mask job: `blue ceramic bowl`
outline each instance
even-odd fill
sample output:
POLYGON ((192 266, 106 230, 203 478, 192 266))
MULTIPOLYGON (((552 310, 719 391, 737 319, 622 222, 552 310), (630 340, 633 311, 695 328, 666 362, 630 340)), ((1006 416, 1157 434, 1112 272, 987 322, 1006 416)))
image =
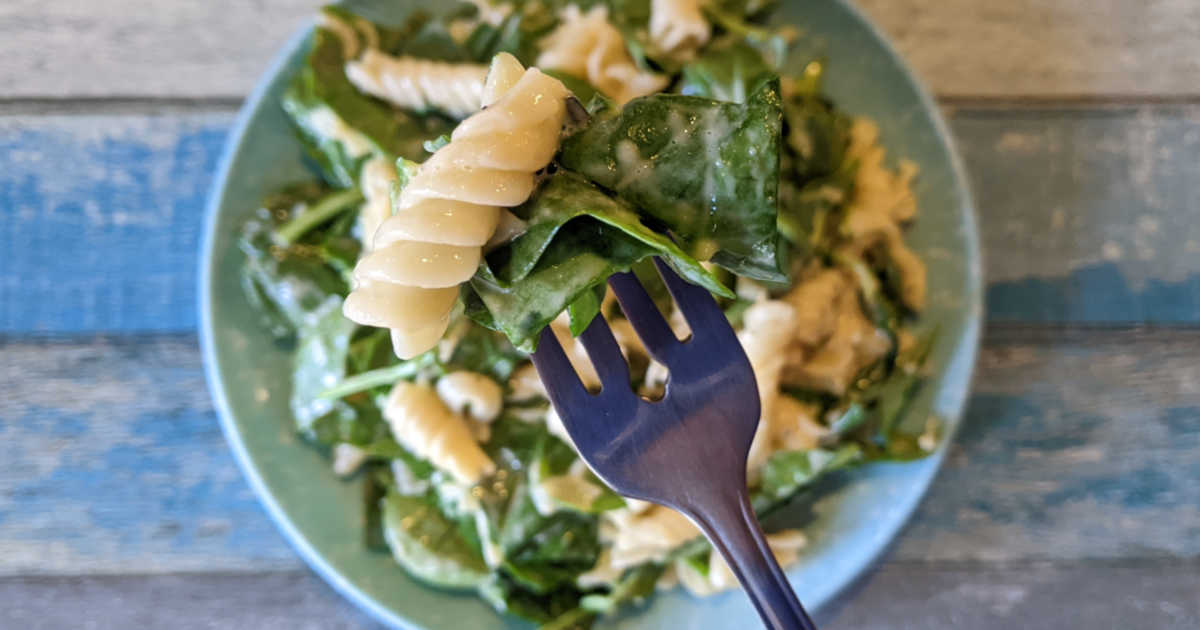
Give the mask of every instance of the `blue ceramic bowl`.
MULTIPOLYGON (((200 308, 207 375, 225 433, 247 478, 282 531, 308 563, 334 587, 383 622, 399 628, 444 629, 525 627, 501 616, 473 595, 442 592, 415 582, 385 554, 370 552, 362 546, 361 494, 357 483, 335 479, 327 460, 295 436, 287 405, 290 356, 274 346, 240 291, 237 271, 244 260, 235 247, 238 230, 264 196, 284 184, 311 177, 302 164, 302 151, 279 105, 282 92, 302 61, 308 32, 293 38, 245 105, 230 136, 211 195, 201 256, 200 308)), ((981 318, 981 260, 972 203, 962 168, 938 109, 882 35, 855 9, 839 0, 783 3, 775 19, 799 27, 804 36, 793 58, 796 67, 815 56, 828 60, 827 92, 847 111, 876 119, 892 160, 902 156, 915 161, 922 170, 914 188, 921 212, 909 239, 930 264, 930 304, 923 321, 941 329, 932 358, 933 375, 909 411, 916 420, 934 414, 947 422, 944 442, 934 455, 911 463, 874 464, 855 471, 851 480, 815 503, 815 520, 804 528, 811 542, 799 565, 788 571, 799 596, 811 610, 821 607, 874 561, 910 517, 937 471, 961 417, 977 349, 981 318)), ((643 628, 749 627, 755 613, 740 591, 699 600, 677 590, 664 593, 600 627, 643 628)), ((368 10, 402 3, 376 1, 368 10)))

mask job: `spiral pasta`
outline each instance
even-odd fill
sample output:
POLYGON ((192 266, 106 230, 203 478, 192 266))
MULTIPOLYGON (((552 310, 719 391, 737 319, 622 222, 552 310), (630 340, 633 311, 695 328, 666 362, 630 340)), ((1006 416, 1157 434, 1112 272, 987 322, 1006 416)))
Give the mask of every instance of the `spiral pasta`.
POLYGON ((621 33, 607 19, 608 14, 606 6, 599 5, 584 13, 572 4, 562 11, 562 23, 538 43, 542 49, 536 62, 539 67, 558 70, 585 79, 602 92, 622 104, 636 97, 662 91, 669 81, 667 77, 638 69, 628 51, 621 33))
POLYGON ((401 381, 394 386, 383 409, 384 415, 395 438, 414 454, 429 461, 439 468, 449 471, 457 482, 472 485, 495 470, 495 465, 475 440, 466 420, 446 407, 435 391, 428 386, 401 381))
POLYGON ((699 0, 652 0, 649 30, 651 40, 660 52, 682 59, 691 59, 696 51, 710 40, 712 27, 701 11, 699 0))
POLYGON ((359 214, 359 223, 365 253, 370 251, 374 234, 382 223, 391 215, 391 185, 397 178, 396 168, 387 158, 376 156, 364 163, 360 176, 360 187, 365 201, 359 214))
POLYGON ((488 68, 479 64, 451 63, 408 57, 394 57, 369 47, 358 59, 347 62, 345 68, 346 76, 359 90, 405 109, 421 112, 436 110, 456 118, 464 118, 479 109, 488 68))
POLYGON ((374 232, 371 251, 358 262, 354 271, 355 288, 343 303, 346 317, 361 324, 391 328, 394 351, 402 358, 410 358, 433 347, 443 335, 458 294, 458 285, 472 277, 480 261, 482 247, 494 235, 502 207, 517 206, 528 198, 535 186, 534 173, 547 165, 556 151, 566 111, 565 100, 569 93, 562 83, 534 69, 525 70, 515 58, 503 52, 494 59, 481 97, 485 109, 462 122, 452 134, 451 141, 427 160, 408 181, 393 207, 394 213, 374 232))

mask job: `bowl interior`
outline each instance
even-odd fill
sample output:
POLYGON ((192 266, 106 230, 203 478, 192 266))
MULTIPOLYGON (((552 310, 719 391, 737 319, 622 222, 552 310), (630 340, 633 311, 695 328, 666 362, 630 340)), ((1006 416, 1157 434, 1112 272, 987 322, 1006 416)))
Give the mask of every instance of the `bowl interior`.
MULTIPOLYGON (((279 105, 280 96, 301 61, 307 38, 302 34, 293 39, 246 104, 230 140, 210 199, 201 266, 202 339, 209 381, 227 437, 247 477, 275 521, 303 557, 337 589, 384 622, 399 627, 435 629, 525 627, 503 618, 474 596, 435 590, 410 579, 386 554, 368 551, 361 542, 363 525, 359 482, 335 479, 325 458, 294 435, 287 405, 290 356, 270 342, 241 293, 237 274, 243 259, 234 245, 240 227, 265 195, 285 184, 311 177, 302 162, 302 151, 279 105)), ((793 510, 774 518, 783 525, 803 521, 810 544, 799 565, 788 572, 800 597, 811 610, 822 606, 870 563, 899 531, 916 506, 938 468, 962 413, 978 341, 981 307, 980 259, 972 207, 963 173, 938 110, 880 34, 853 8, 838 2, 783 2, 775 20, 800 27, 804 36, 791 59, 794 69, 816 56, 829 62, 826 90, 845 110, 877 120, 891 160, 906 156, 922 169, 914 188, 921 214, 909 240, 929 263, 930 303, 922 324, 940 328, 931 362, 934 374, 908 412, 916 420, 934 414, 946 422, 946 437, 937 453, 918 462, 867 465, 804 511, 793 510)), ((603 624, 601 628, 734 627, 754 614, 745 595, 735 592, 700 600, 676 590, 659 594, 648 603, 603 624)), ((371 15, 386 18, 390 10, 413 3, 376 0, 350 3, 371 15)))

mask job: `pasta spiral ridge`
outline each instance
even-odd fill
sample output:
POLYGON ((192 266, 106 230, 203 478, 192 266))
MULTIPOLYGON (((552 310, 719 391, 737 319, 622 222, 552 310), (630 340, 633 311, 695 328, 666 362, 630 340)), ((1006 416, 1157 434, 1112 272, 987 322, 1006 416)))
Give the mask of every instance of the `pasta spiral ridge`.
POLYGON ((535 173, 545 167, 556 153, 566 112, 567 89, 559 81, 532 68, 525 70, 513 56, 503 53, 494 58, 482 95, 483 110, 460 123, 448 142, 419 167, 393 202, 393 213, 374 231, 370 251, 360 259, 354 270, 355 287, 342 306, 345 316, 360 324, 391 328, 394 351, 405 360, 432 348, 445 333, 460 284, 472 278, 480 262, 482 248, 492 237, 500 220, 501 208, 519 205, 526 200, 535 188, 535 173))
POLYGON ((575 4, 562 11, 563 22, 539 42, 541 50, 536 63, 539 67, 558 70, 586 80, 606 95, 623 104, 634 98, 662 91, 670 81, 667 77, 639 69, 628 51, 623 36, 608 20, 607 6, 598 5, 583 14, 575 4))
POLYGON ((711 37, 712 27, 703 14, 700 0, 652 0, 649 32, 652 42, 663 53, 670 54, 681 59, 691 59, 698 49, 708 42, 711 37))
POLYGON ((417 112, 436 110, 456 118, 465 118, 480 108, 488 68, 484 65, 464 63, 450 63, 410 57, 395 57, 369 47, 358 59, 347 62, 345 69, 346 76, 360 91, 385 100, 399 107, 417 112))

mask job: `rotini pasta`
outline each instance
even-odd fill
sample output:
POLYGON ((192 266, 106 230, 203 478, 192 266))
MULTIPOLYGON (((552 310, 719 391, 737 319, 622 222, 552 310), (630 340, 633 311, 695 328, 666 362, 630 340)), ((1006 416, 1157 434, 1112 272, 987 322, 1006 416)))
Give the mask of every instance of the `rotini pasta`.
POLYGON ((479 109, 488 68, 484 65, 451 63, 408 57, 394 57, 369 47, 358 59, 347 62, 345 69, 346 76, 359 90, 387 101, 402 108, 418 112, 435 110, 456 118, 466 117, 479 109))
POLYGON ((391 185, 397 178, 396 168, 388 159, 376 156, 370 159, 363 166, 360 176, 360 186, 365 201, 359 215, 359 228, 361 232, 364 252, 369 252, 373 241, 373 236, 379 227, 391 214, 391 185))
POLYGON ((436 392, 448 408, 461 415, 467 415, 479 422, 492 422, 500 415, 503 404, 502 390, 496 382, 481 373, 465 371, 456 371, 442 377, 437 381, 436 392))
POLYGON ((460 484, 474 484, 495 470, 495 465, 477 443, 465 419, 448 409, 433 389, 427 386, 401 381, 394 386, 383 409, 383 413, 396 440, 417 456, 426 459, 439 468, 448 471, 460 484))
POLYGON ((649 33, 652 41, 659 52, 684 60, 692 58, 698 49, 709 41, 712 31, 711 25, 702 13, 700 0, 652 0, 649 33))
POLYGON ((599 5, 584 13, 572 4, 562 12, 562 24, 539 42, 542 49, 536 62, 539 67, 558 70, 585 79, 602 92, 622 104, 636 97, 658 92, 665 88, 669 81, 667 77, 638 69, 627 50, 621 33, 607 21, 607 8, 599 5))
POLYGON ((757 478, 757 473, 771 453, 771 426, 775 403, 778 397, 780 375, 785 365, 786 354, 783 350, 789 345, 794 333, 795 311, 791 305, 781 301, 765 300, 752 305, 743 316, 745 324, 738 337, 753 368, 760 399, 761 414, 756 433, 751 446, 747 462, 749 477, 753 480, 757 478))
POLYGON ((689 519, 676 511, 659 505, 651 505, 639 514, 628 508, 605 512, 605 519, 612 527, 608 537, 611 543, 609 559, 613 567, 621 570, 650 561, 662 562, 674 548, 700 536, 701 532, 689 519))
POLYGON ((473 276, 481 258, 481 248, 494 234, 502 208, 524 203, 534 188, 534 173, 548 164, 557 149, 566 110, 567 89, 560 82, 534 69, 525 70, 513 56, 503 53, 494 59, 481 97, 485 109, 462 122, 453 132, 450 143, 438 150, 406 184, 390 216, 373 235, 372 251, 361 259, 354 270, 356 286, 344 303, 345 316, 361 324, 391 328, 394 351, 402 358, 410 358, 433 347, 445 331, 458 294, 458 285, 473 276))
POLYGON ((297 117, 296 122, 309 135, 315 138, 333 140, 341 143, 350 159, 357 159, 365 156, 375 151, 375 145, 362 133, 345 122, 329 107, 322 106, 313 108, 302 115, 297 117))
MULTIPOLYGON (((832 326, 825 338, 801 351, 802 360, 788 362, 782 373, 782 381, 791 385, 811 388, 841 396, 846 392, 861 369, 882 358, 893 346, 888 336, 876 327, 863 313, 858 292, 847 283, 845 288, 835 296, 831 306, 824 306, 833 313, 832 326)), ((797 303, 800 298, 788 297, 788 301, 797 303)), ((803 284, 792 292, 803 290, 803 284)))

